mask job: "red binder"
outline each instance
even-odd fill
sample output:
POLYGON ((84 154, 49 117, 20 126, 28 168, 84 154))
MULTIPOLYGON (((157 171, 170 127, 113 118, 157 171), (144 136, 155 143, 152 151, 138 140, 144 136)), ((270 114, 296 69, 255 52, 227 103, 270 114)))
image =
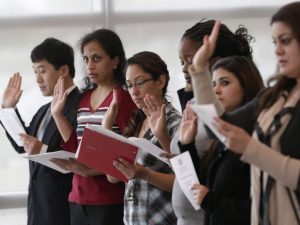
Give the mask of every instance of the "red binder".
POLYGON ((120 171, 113 166, 113 161, 122 158, 132 163, 134 163, 136 157, 138 153, 138 147, 121 141, 98 132, 87 128, 85 128, 84 131, 80 146, 79 153, 77 157, 77 161, 90 167, 115 177, 125 182, 129 181, 120 171))

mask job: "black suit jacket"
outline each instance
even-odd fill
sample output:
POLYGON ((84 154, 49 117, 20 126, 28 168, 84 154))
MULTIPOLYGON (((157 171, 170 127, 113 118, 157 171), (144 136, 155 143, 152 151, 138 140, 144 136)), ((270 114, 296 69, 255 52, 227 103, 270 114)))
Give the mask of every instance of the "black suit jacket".
MULTIPOLYGON (((28 194, 27 210, 28 214, 28 225, 70 225, 70 219, 68 198, 72 185, 72 174, 63 174, 52 169, 35 162, 29 161, 30 178, 28 194)), ((61 150, 60 145, 62 141, 62 138, 58 130, 53 118, 51 118, 46 128, 42 141, 43 144, 48 145, 47 152, 51 152, 61 150)), ((76 127, 77 117, 77 110, 80 99, 80 92, 76 87, 68 96, 64 111, 65 115, 74 128, 76 127)), ((26 127, 27 134, 36 137, 39 126, 47 110, 51 103, 49 103, 42 106, 37 112, 30 123, 29 127, 26 127)), ((19 147, 7 133, 9 139, 15 150, 20 153, 24 153, 24 147, 19 147)), ((23 124, 24 124, 20 116, 17 112, 23 124)))

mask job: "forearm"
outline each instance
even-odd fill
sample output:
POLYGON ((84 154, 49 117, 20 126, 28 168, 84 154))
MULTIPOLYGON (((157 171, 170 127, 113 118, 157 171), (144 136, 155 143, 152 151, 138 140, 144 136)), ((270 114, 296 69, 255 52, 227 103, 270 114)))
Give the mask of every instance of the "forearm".
POLYGON ((219 115, 222 115, 224 112, 224 108, 220 102, 219 102, 215 96, 213 89, 211 77, 211 74, 208 67, 204 71, 196 73, 191 71, 192 83, 195 101, 198 104, 214 104, 216 108, 219 115))
POLYGON ((65 143, 66 142, 69 140, 69 139, 73 131, 73 128, 65 116, 63 114, 61 115, 53 115, 53 117, 57 126, 58 129, 65 143))
POLYGON ((290 188, 295 190, 298 188, 300 167, 300 160, 286 156, 264 144, 255 139, 251 139, 241 158, 241 160, 256 166, 273 177, 284 185, 290 188))
POLYGON ((163 134, 158 137, 157 138, 159 142, 162 147, 166 152, 170 152, 170 148, 171 138, 168 134, 169 133, 165 132, 163 134))
POLYGON ((149 181, 147 182, 159 188, 164 191, 171 192, 172 192, 173 185, 175 177, 175 175, 173 174, 167 174, 158 172, 150 169, 144 168, 145 170, 145 175, 144 180, 149 181))

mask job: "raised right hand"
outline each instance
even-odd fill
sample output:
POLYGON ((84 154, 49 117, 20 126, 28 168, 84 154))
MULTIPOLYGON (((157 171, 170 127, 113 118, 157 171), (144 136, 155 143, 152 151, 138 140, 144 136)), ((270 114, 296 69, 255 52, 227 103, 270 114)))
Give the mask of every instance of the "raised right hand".
POLYGON ((21 87, 21 83, 22 79, 19 73, 17 72, 11 77, 10 78, 7 86, 4 91, 3 96, 2 104, 2 108, 10 108, 15 107, 19 100, 21 96, 22 92, 21 87))
POLYGON ((203 44, 198 50, 195 54, 193 58, 192 63, 188 68, 189 72, 191 75, 196 74, 203 71, 207 69, 209 65, 209 61, 214 52, 217 41, 218 36, 221 24, 221 22, 220 21, 216 21, 214 25, 213 29, 210 35, 210 36, 205 35, 203 39, 203 44))
POLYGON ((190 103, 189 102, 186 106, 186 108, 183 113, 183 118, 180 125, 179 134, 179 140, 181 143, 182 144, 188 144, 194 141, 197 133, 197 115, 192 111, 190 103))
POLYGON ((51 104, 51 114, 54 118, 57 115, 62 115, 64 110, 65 103, 67 98, 67 92, 65 91, 64 82, 64 78, 60 77, 57 82, 54 89, 53 98, 51 104))

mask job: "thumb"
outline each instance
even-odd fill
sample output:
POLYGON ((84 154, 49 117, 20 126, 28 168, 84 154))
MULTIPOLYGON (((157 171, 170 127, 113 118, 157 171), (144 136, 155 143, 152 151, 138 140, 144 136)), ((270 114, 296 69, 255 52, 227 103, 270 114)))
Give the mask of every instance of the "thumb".
POLYGON ((165 117, 166 113, 166 104, 163 104, 161 107, 161 115, 165 117))
POLYGON ((118 103, 118 98, 117 91, 115 88, 113 91, 113 96, 112 103, 114 104, 118 103))

